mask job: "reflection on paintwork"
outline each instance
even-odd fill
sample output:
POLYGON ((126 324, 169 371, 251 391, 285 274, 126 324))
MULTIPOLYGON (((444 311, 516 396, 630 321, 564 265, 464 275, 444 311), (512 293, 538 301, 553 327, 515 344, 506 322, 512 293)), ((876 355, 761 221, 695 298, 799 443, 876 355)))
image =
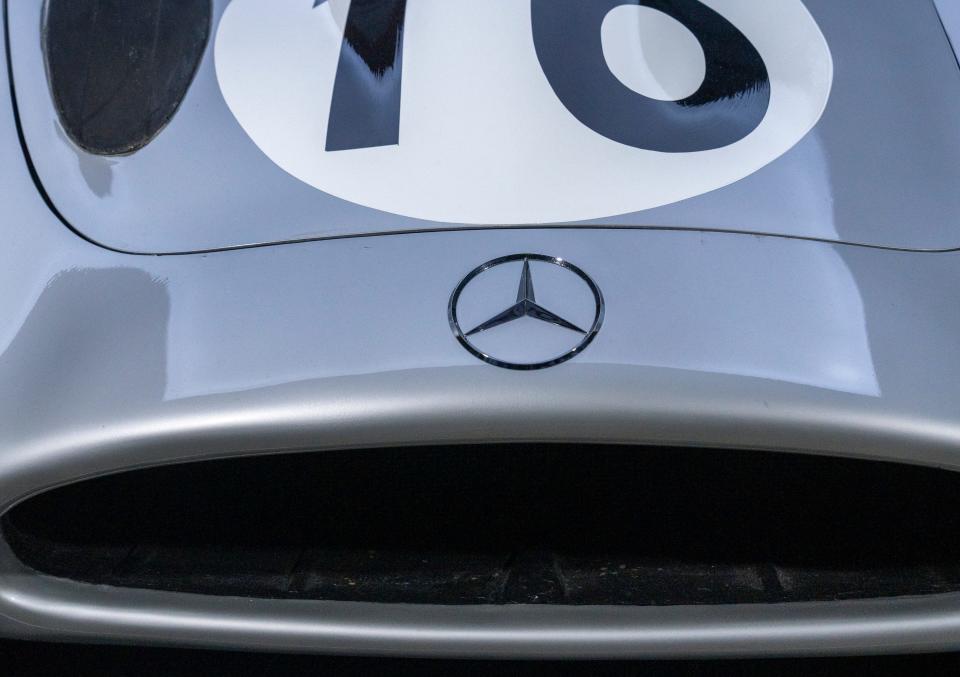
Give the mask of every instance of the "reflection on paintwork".
MULTIPOLYGON (((335 151, 397 144, 399 140, 403 51, 403 30, 407 0, 352 0, 347 18, 331 100, 325 151, 335 151)), ((314 8, 322 3, 314 2, 314 8)))
POLYGON ((611 10, 603 20, 601 31, 602 48, 606 63, 612 73, 628 88, 647 97, 663 101, 678 101, 690 97, 700 89, 706 76, 706 61, 703 48, 695 35, 680 22, 644 4, 623 4, 611 10))
POLYGON ((136 410, 154 405, 164 398, 167 373, 167 327, 172 305, 164 283, 137 267, 90 268, 76 267, 57 273, 45 286, 24 318, 16 334, 0 355, 0 379, 22 385, 16 397, 4 402, 2 416, 28 420, 36 432, 68 422, 81 428, 86 424, 91 402, 107 410, 136 410), (107 357, 106 363, 90 358, 96 355, 107 357))
POLYGON ((91 192, 101 198, 108 197, 112 189, 113 179, 113 166, 118 162, 114 159, 88 153, 82 149, 69 143, 66 133, 58 121, 55 125, 55 130, 67 146, 75 151, 77 165, 83 178, 91 192))
POLYGON ((620 306, 628 305, 630 317, 644 318, 642 330, 612 332, 605 340, 610 362, 636 362, 627 355, 641 353, 643 364, 702 372, 723 373, 789 382, 869 396, 882 395, 869 341, 864 303, 857 283, 842 257, 832 248, 812 247, 797 257, 791 246, 737 239, 697 242, 698 235, 690 235, 681 250, 659 242, 644 242, 642 255, 634 247, 633 254, 642 257, 642 274, 638 272, 632 299, 620 299, 620 306))
MULTIPOLYGON (((821 134, 814 130, 789 152, 764 170, 723 190, 687 200, 682 214, 668 206, 648 211, 650 221, 666 227, 685 228, 691 223, 713 222, 719 227, 737 231, 745 208, 754 213, 769 214, 768 224, 784 232, 804 232, 807 236, 831 241, 843 239, 841 223, 847 223, 846 219, 840 220, 835 213, 836 204, 843 196, 835 196, 837 183, 834 176, 835 159, 828 149, 821 134), (791 190, 784 192, 763 189, 773 185, 789 185, 791 190)), ((605 224, 619 225, 619 218, 599 220, 605 224)))

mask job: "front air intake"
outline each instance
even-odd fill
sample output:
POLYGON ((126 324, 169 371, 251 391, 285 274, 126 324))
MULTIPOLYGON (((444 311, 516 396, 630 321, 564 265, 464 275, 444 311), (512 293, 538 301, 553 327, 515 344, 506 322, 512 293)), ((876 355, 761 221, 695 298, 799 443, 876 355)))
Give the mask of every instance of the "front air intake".
POLYGON ((960 473, 897 464, 768 452, 567 445, 487 445, 286 454, 191 463, 125 472, 48 491, 22 502, 2 517, 4 537, 23 564, 51 576, 113 586, 247 597, 446 604, 663 605, 794 602, 918 595, 960 590, 960 473))

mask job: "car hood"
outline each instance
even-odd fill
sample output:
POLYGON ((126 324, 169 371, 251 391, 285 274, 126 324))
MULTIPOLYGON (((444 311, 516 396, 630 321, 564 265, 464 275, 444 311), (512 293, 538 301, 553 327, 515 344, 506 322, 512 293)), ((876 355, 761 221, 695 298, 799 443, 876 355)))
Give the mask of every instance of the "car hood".
POLYGON ((902 249, 948 249, 960 246, 960 68, 933 1, 793 0, 772 6, 728 0, 704 2, 477 3, 424 0, 379 3, 379 14, 342 1, 214 0, 205 31, 166 18, 162 28, 171 41, 188 28, 201 37, 195 75, 175 58, 183 92, 165 80, 163 59, 137 61, 137 16, 124 25, 81 16, 91 37, 114 35, 131 49, 98 56, 78 42, 59 46, 69 57, 66 80, 50 55, 59 37, 40 3, 9 3, 11 69, 24 143, 42 190, 67 224, 92 241, 117 250, 145 253, 193 252, 280 242, 396 232, 530 226, 699 229, 779 235, 902 249), (171 114, 137 147, 90 148, 63 104, 80 82, 81 126, 112 110, 145 77, 147 96, 168 96, 171 114))

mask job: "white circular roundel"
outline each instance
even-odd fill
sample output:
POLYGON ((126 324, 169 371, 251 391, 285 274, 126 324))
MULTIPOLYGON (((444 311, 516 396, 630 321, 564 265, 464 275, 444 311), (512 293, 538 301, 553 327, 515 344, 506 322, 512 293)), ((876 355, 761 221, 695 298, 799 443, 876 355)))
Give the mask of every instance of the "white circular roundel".
POLYGON ((788 151, 814 127, 827 104, 834 70, 826 40, 801 0, 674 0, 670 3, 623 0, 356 0, 289 0, 232 0, 220 20, 215 43, 216 74, 226 103, 251 140, 276 164, 308 185, 357 204, 414 218, 469 224, 532 224, 593 219, 640 211, 706 193, 748 176, 788 151))

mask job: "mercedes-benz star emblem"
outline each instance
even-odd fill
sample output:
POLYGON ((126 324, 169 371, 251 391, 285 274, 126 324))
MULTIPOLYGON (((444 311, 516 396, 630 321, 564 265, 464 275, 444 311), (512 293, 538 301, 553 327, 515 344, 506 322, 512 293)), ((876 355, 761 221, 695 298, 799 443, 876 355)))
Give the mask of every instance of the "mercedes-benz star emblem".
POLYGON ((602 325, 604 314, 604 301, 600 290, 590 277, 579 268, 564 259, 540 254, 515 254, 494 259, 479 266, 465 276, 452 293, 448 307, 449 323, 456 338, 471 354, 490 364, 508 369, 527 370, 546 368, 565 362, 583 351, 591 342, 602 325), (510 293, 504 285, 509 280, 504 274, 480 276, 510 262, 519 274, 519 283, 513 304, 498 300, 510 293), (530 263, 537 265, 549 288, 538 302, 530 263), (483 287, 471 296, 467 288, 483 287), (468 328, 465 332, 461 326, 461 320, 468 328), (489 282, 481 284, 485 278, 490 278, 489 282))

